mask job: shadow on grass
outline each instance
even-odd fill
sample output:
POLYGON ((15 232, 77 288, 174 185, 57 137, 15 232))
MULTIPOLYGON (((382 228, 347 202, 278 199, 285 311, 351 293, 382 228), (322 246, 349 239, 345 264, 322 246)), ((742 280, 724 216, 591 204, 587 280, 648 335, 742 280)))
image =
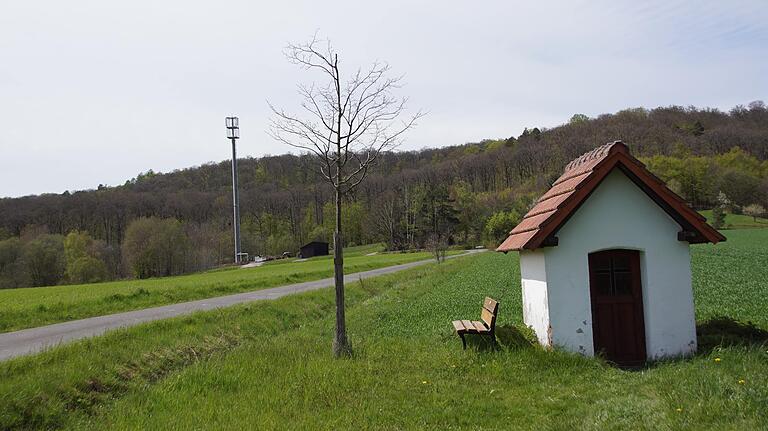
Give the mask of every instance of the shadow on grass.
MULTIPOLYGON (((768 331, 756 326, 751 322, 744 323, 728 317, 720 316, 708 320, 697 325, 698 350, 694 357, 709 355, 715 348, 732 346, 761 347, 768 344, 768 331)), ((473 335, 467 335, 467 342, 468 348, 472 348, 482 352, 503 349, 507 350, 530 349, 538 345, 535 335, 531 329, 526 327, 521 329, 513 325, 505 325, 496 327, 496 334, 497 346, 493 345, 488 337, 473 335)), ((690 360, 690 357, 680 357, 648 362, 642 365, 632 366, 621 366, 614 364, 609 365, 629 371, 638 371, 650 369, 664 363, 690 360)))
POLYGON ((535 335, 530 328, 526 327, 522 330, 513 325, 505 325, 496 328, 496 336, 499 345, 512 350, 533 348, 537 343, 535 335))
POLYGON ((759 346, 768 343, 768 331, 755 326, 752 322, 743 323, 728 317, 722 316, 718 316, 697 325, 698 350, 697 355, 704 355, 708 354, 717 347, 738 346, 759 346))
POLYGON ((472 334, 467 334, 467 344, 468 348, 473 348, 479 351, 492 351, 500 349, 512 350, 532 348, 535 344, 535 337, 530 329, 526 328, 522 330, 512 325, 496 326, 496 340, 497 344, 494 346, 489 337, 472 334))
POLYGON ((668 358, 657 361, 652 361, 634 369, 638 370, 651 369, 663 364, 673 362, 684 362, 702 356, 707 356, 714 350, 721 347, 737 346, 762 348, 768 344, 768 331, 758 327, 751 322, 743 323, 729 317, 719 316, 698 324, 696 329, 698 346, 696 354, 691 357, 684 357, 668 358))

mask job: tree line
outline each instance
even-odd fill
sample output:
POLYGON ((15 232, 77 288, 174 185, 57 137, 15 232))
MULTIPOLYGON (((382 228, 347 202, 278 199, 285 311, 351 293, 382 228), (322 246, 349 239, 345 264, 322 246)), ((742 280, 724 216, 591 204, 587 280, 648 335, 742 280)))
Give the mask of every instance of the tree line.
MULTIPOLYGON (((591 118, 577 113, 567 124, 549 129, 530 127, 517 136, 441 148, 382 153, 376 168, 346 201, 342 213, 346 245, 383 242, 391 249, 419 248, 437 237, 452 245, 492 245, 503 239, 536 198, 558 177, 567 161, 605 142, 620 139, 659 177, 697 209, 721 207, 727 201, 727 211, 752 213, 768 206, 768 108, 760 101, 726 111, 689 107, 635 108, 591 118)), ((228 162, 220 162, 163 174, 147 171, 117 187, 100 186, 94 190, 0 199, 0 278, 13 271, 20 283, 0 282, 3 287, 80 282, 131 276, 140 277, 169 275, 207 268, 231 261, 231 182, 228 162), (145 261, 134 256, 136 250, 148 248, 136 238, 140 233, 162 242, 145 261), (35 268, 54 268, 58 278, 47 277, 35 268), (74 236, 67 253, 66 240, 74 236)), ((279 255, 312 240, 331 240, 334 219, 333 190, 312 170, 310 155, 286 155, 239 159, 243 249, 253 255, 279 255)))
POLYGON ((25 227, 19 236, 0 235, 0 288, 7 288, 92 283, 127 277, 143 278, 168 276, 206 269, 225 261, 225 257, 230 255, 230 238, 222 232, 217 232, 205 226, 184 224, 172 218, 142 217, 130 221, 124 235, 124 242, 119 246, 112 245, 83 231, 72 231, 65 235, 50 233, 44 226, 30 225, 25 227))

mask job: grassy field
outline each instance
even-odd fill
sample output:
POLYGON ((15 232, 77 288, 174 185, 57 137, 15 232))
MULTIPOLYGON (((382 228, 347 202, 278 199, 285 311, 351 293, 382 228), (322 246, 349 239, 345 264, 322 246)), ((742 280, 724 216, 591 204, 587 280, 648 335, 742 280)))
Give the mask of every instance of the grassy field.
POLYGON ((330 359, 334 299, 330 289, 147 324, 53 349, 38 355, 0 363, 0 428, 95 429, 394 429, 768 429, 768 282, 768 230, 727 231, 727 243, 693 247, 694 284, 701 349, 695 358, 654 364, 640 371, 623 371, 596 360, 534 346, 522 324, 517 255, 489 253, 426 266, 348 286, 348 327, 356 355, 349 360, 330 359), (500 299, 499 336, 501 347, 497 352, 479 347, 462 351, 459 339, 451 333, 450 319, 477 316, 482 298, 487 295, 500 299))
MULTIPOLYGON (((0 332, 5 332, 71 320, 149 307, 248 291, 329 277, 333 276, 332 259, 329 255, 296 262, 295 258, 269 262, 261 267, 251 268, 233 267, 189 275, 142 280, 124 280, 104 283, 17 289, 0 289, 0 332)), ((351 273, 431 258, 430 253, 380 253, 384 248, 380 245, 350 247, 345 253, 345 272, 351 273)))
MULTIPOLYGON (((750 216, 738 214, 726 213, 724 229, 741 229, 764 228, 768 228, 768 219, 758 217, 756 219, 750 216)), ((699 211, 710 223, 713 219, 712 210, 699 211)))

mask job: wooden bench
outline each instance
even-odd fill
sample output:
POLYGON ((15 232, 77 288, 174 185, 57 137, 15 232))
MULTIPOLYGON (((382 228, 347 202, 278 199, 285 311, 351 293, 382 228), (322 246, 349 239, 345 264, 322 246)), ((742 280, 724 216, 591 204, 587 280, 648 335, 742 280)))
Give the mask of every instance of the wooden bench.
POLYGON ((499 304, 496 300, 486 297, 481 311, 481 321, 457 320, 452 322, 457 334, 461 339, 463 344, 463 348, 466 349, 466 345, 465 334, 476 334, 485 336, 489 336, 493 344, 496 345, 495 331, 495 327, 499 304))

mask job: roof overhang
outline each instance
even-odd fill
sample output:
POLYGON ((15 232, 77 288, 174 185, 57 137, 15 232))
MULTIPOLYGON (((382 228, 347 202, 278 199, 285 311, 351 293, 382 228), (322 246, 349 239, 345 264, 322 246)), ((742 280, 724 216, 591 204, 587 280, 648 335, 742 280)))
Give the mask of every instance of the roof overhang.
POLYGON ((706 219, 686 204, 684 200, 667 187, 659 178, 654 175, 638 160, 631 155, 626 145, 618 141, 596 149, 571 162, 565 172, 526 215, 518 226, 510 232, 510 236, 495 250, 503 252, 518 250, 530 250, 557 245, 556 233, 568 220, 607 176, 615 169, 619 169, 682 227, 677 239, 691 243, 719 242, 725 240, 724 236, 706 223, 706 219))

